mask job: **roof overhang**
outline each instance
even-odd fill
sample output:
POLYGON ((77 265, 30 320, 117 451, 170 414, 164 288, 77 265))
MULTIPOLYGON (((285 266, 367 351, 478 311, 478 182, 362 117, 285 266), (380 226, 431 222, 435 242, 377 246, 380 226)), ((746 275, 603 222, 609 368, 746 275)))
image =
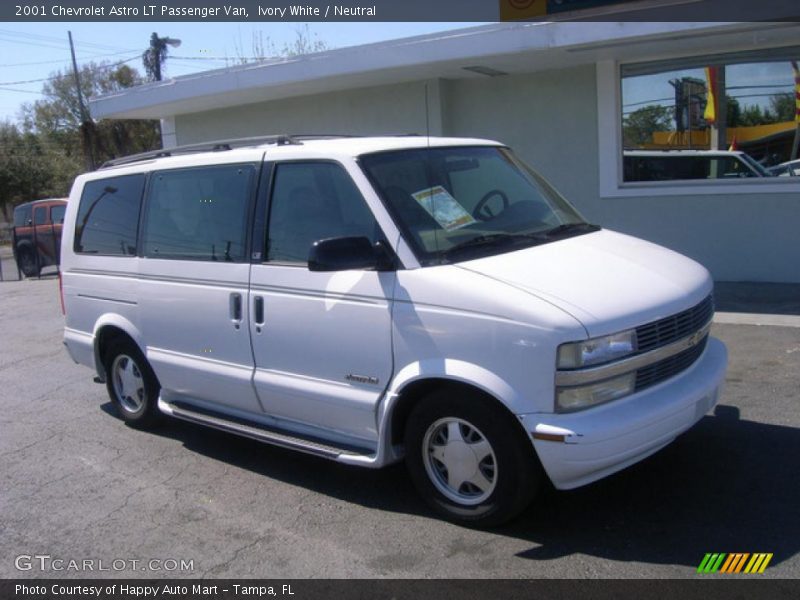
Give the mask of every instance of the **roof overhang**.
POLYGON ((189 75, 127 89, 113 94, 89 99, 93 118, 156 119, 290 97, 425 79, 454 79, 485 78, 488 73, 518 74, 594 63, 601 60, 638 61, 793 45, 800 39, 800 24, 784 22, 769 23, 535 22, 495 24, 327 51, 289 59, 248 64, 189 75))

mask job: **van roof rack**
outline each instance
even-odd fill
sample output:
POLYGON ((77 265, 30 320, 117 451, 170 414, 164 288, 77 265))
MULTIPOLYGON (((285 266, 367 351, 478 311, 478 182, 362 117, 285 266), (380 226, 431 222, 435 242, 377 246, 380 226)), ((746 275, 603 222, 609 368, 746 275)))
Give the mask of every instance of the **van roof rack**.
POLYGON ((350 137, 356 136, 334 134, 280 134, 276 135, 237 138, 204 142, 167 148, 145 152, 110 160, 102 164, 100 169, 182 154, 227 151, 234 148, 272 144, 280 146, 302 144, 301 140, 328 139, 350 137))
POLYGON ((265 144, 288 145, 301 143, 290 135, 280 134, 281 135, 260 136, 211 141, 179 146, 140 153, 107 161, 101 165, 100 169, 134 163, 152 159, 167 157, 181 154, 226 151, 239 147, 256 146, 265 144))

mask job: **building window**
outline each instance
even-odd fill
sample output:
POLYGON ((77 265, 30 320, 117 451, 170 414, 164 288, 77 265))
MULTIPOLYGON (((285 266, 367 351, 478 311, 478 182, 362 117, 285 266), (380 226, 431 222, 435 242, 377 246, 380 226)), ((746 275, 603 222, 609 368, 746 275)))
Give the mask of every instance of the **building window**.
POLYGON ((145 257, 193 260, 240 262, 245 259, 248 214, 255 178, 255 167, 251 165, 226 165, 220 166, 157 172, 152 175, 144 219, 143 252, 145 257))
POLYGON ((800 47, 623 65, 621 66, 621 101, 622 181, 626 183, 680 180, 752 180, 774 176, 768 169, 790 160, 797 127, 795 101, 796 77, 800 79, 800 47))
POLYGON ((75 252, 108 255, 135 255, 139 214, 145 179, 144 175, 131 175, 90 181, 86 183, 83 190, 76 220, 74 246, 75 252))

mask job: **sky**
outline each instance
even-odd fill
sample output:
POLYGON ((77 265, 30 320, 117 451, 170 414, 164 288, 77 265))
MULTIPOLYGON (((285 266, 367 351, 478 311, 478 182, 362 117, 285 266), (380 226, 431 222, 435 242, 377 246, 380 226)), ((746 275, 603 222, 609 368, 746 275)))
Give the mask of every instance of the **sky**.
MULTIPOLYGON (((182 41, 180 48, 171 48, 165 67, 165 78, 173 77, 226 66, 225 56, 235 61, 239 56, 253 56, 253 39, 269 40, 278 48, 295 40, 300 23, 20 23, 0 22, 0 120, 17 121, 22 103, 31 103, 40 98, 43 81, 57 71, 71 69, 67 30, 72 32, 78 65, 91 61, 126 61, 143 74, 141 54, 148 47, 151 34, 156 31, 160 37, 178 38, 182 41)), ((422 23, 314 23, 308 25, 312 37, 325 43, 331 49, 473 26, 480 23, 422 23)))
MULTIPOLYGON (((770 97, 777 93, 792 93, 794 88, 792 67, 788 61, 729 65, 726 70, 727 95, 737 98, 742 108, 752 105, 758 105, 763 109, 770 108, 770 97)), ((648 105, 656 104, 670 107, 674 106, 675 91, 669 80, 691 77, 705 81, 705 69, 699 68, 625 78, 622 83, 623 105, 623 115, 627 114, 648 105)))

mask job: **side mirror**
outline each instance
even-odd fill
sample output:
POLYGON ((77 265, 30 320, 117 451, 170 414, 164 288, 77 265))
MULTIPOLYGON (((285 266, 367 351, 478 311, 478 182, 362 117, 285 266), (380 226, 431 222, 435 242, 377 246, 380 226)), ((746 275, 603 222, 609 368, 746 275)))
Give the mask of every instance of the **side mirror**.
POLYGON ((317 271, 324 272, 350 270, 377 270, 383 261, 382 251, 375 246, 365 237, 340 237, 314 241, 309 253, 308 266, 310 271, 317 271))

